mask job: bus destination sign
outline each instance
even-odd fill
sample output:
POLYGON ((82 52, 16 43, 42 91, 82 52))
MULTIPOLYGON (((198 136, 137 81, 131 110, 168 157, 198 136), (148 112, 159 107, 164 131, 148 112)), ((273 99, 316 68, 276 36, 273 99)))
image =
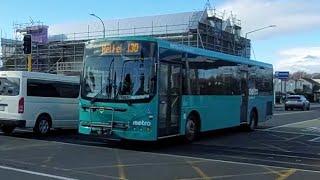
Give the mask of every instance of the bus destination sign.
POLYGON ((135 42, 130 42, 118 43, 119 42, 115 43, 105 44, 101 46, 101 54, 103 55, 116 54, 114 55, 121 54, 135 54, 140 53, 141 47, 141 46, 139 43, 135 42))

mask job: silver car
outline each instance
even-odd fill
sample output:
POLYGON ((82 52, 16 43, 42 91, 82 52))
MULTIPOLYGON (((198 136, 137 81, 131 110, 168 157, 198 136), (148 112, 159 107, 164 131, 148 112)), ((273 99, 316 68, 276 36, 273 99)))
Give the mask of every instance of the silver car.
POLYGON ((306 110, 310 110, 310 102, 304 97, 306 96, 300 95, 291 95, 287 97, 285 104, 285 109, 286 111, 290 109, 291 110, 296 109, 294 108, 299 109, 300 109, 304 111, 306 110))

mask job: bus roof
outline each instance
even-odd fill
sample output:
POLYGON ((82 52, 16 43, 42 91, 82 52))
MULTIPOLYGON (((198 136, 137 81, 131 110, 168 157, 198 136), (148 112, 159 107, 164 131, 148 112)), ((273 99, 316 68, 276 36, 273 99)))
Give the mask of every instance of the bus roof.
POLYGON ((69 82, 73 82, 78 83, 80 82, 79 77, 75 76, 69 76, 46 73, 38 72, 19 71, 0 71, 0 77, 5 77, 3 76, 12 77, 24 77, 38 79, 42 79, 58 81, 69 82))
POLYGON ((232 55, 210 50, 184 45, 160 39, 148 36, 128 36, 124 37, 109 37, 111 38, 93 40, 87 43, 99 43, 110 40, 114 41, 119 40, 143 41, 157 42, 160 47, 177 50, 177 51, 181 51, 190 53, 204 56, 209 57, 214 59, 218 59, 232 62, 250 65, 261 66, 261 67, 272 68, 272 64, 262 62, 246 58, 239 56, 232 55))

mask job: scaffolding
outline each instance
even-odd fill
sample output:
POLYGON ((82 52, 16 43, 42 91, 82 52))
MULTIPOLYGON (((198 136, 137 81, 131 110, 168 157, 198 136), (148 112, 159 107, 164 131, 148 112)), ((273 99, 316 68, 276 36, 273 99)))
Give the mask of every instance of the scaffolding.
MULTIPOLYGON (((137 36, 141 35, 154 37, 185 45, 216 51, 243 57, 250 58, 250 40, 241 36, 241 23, 233 16, 225 18, 225 12, 220 14, 214 9, 207 9, 204 11, 200 11, 193 13, 188 22, 184 23, 155 25, 152 20, 151 26, 145 26, 129 28, 122 28, 118 27, 114 29, 110 29, 105 32, 106 37, 133 36, 137 36)), ((49 36, 48 42, 42 41, 32 42, 32 57, 33 61, 32 66, 33 71, 73 75, 79 74, 82 69, 83 55, 85 42, 103 37, 103 31, 91 31, 88 25, 87 32, 81 32, 49 36)), ((1 38, 3 68, 6 70, 18 70, 23 71, 27 70, 27 62, 26 57, 23 53, 22 41, 17 38, 14 40, 1 38)), ((27 28, 19 26, 16 32, 25 32, 20 30, 27 28)))

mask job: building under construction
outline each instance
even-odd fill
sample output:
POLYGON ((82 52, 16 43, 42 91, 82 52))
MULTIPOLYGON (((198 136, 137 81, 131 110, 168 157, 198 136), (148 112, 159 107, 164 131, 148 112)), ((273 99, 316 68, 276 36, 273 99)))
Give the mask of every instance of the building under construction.
POLYGON ((140 35, 151 36, 186 45, 198 47, 243 57, 250 58, 250 40, 241 36, 241 22, 231 15, 227 15, 224 13, 219 13, 214 10, 207 10, 201 11, 181 13, 153 16, 103 21, 106 28, 105 32, 101 31, 102 27, 101 24, 91 22, 80 24, 70 24, 56 25, 48 27, 42 24, 32 24, 15 26, 16 39, 7 39, 1 38, 3 70, 27 70, 27 59, 23 52, 23 43, 21 40, 24 34, 32 34, 32 70, 42 72, 68 74, 79 74, 82 68, 83 55, 85 42, 92 39, 102 38, 104 33, 106 37, 129 36, 135 36, 140 35))

